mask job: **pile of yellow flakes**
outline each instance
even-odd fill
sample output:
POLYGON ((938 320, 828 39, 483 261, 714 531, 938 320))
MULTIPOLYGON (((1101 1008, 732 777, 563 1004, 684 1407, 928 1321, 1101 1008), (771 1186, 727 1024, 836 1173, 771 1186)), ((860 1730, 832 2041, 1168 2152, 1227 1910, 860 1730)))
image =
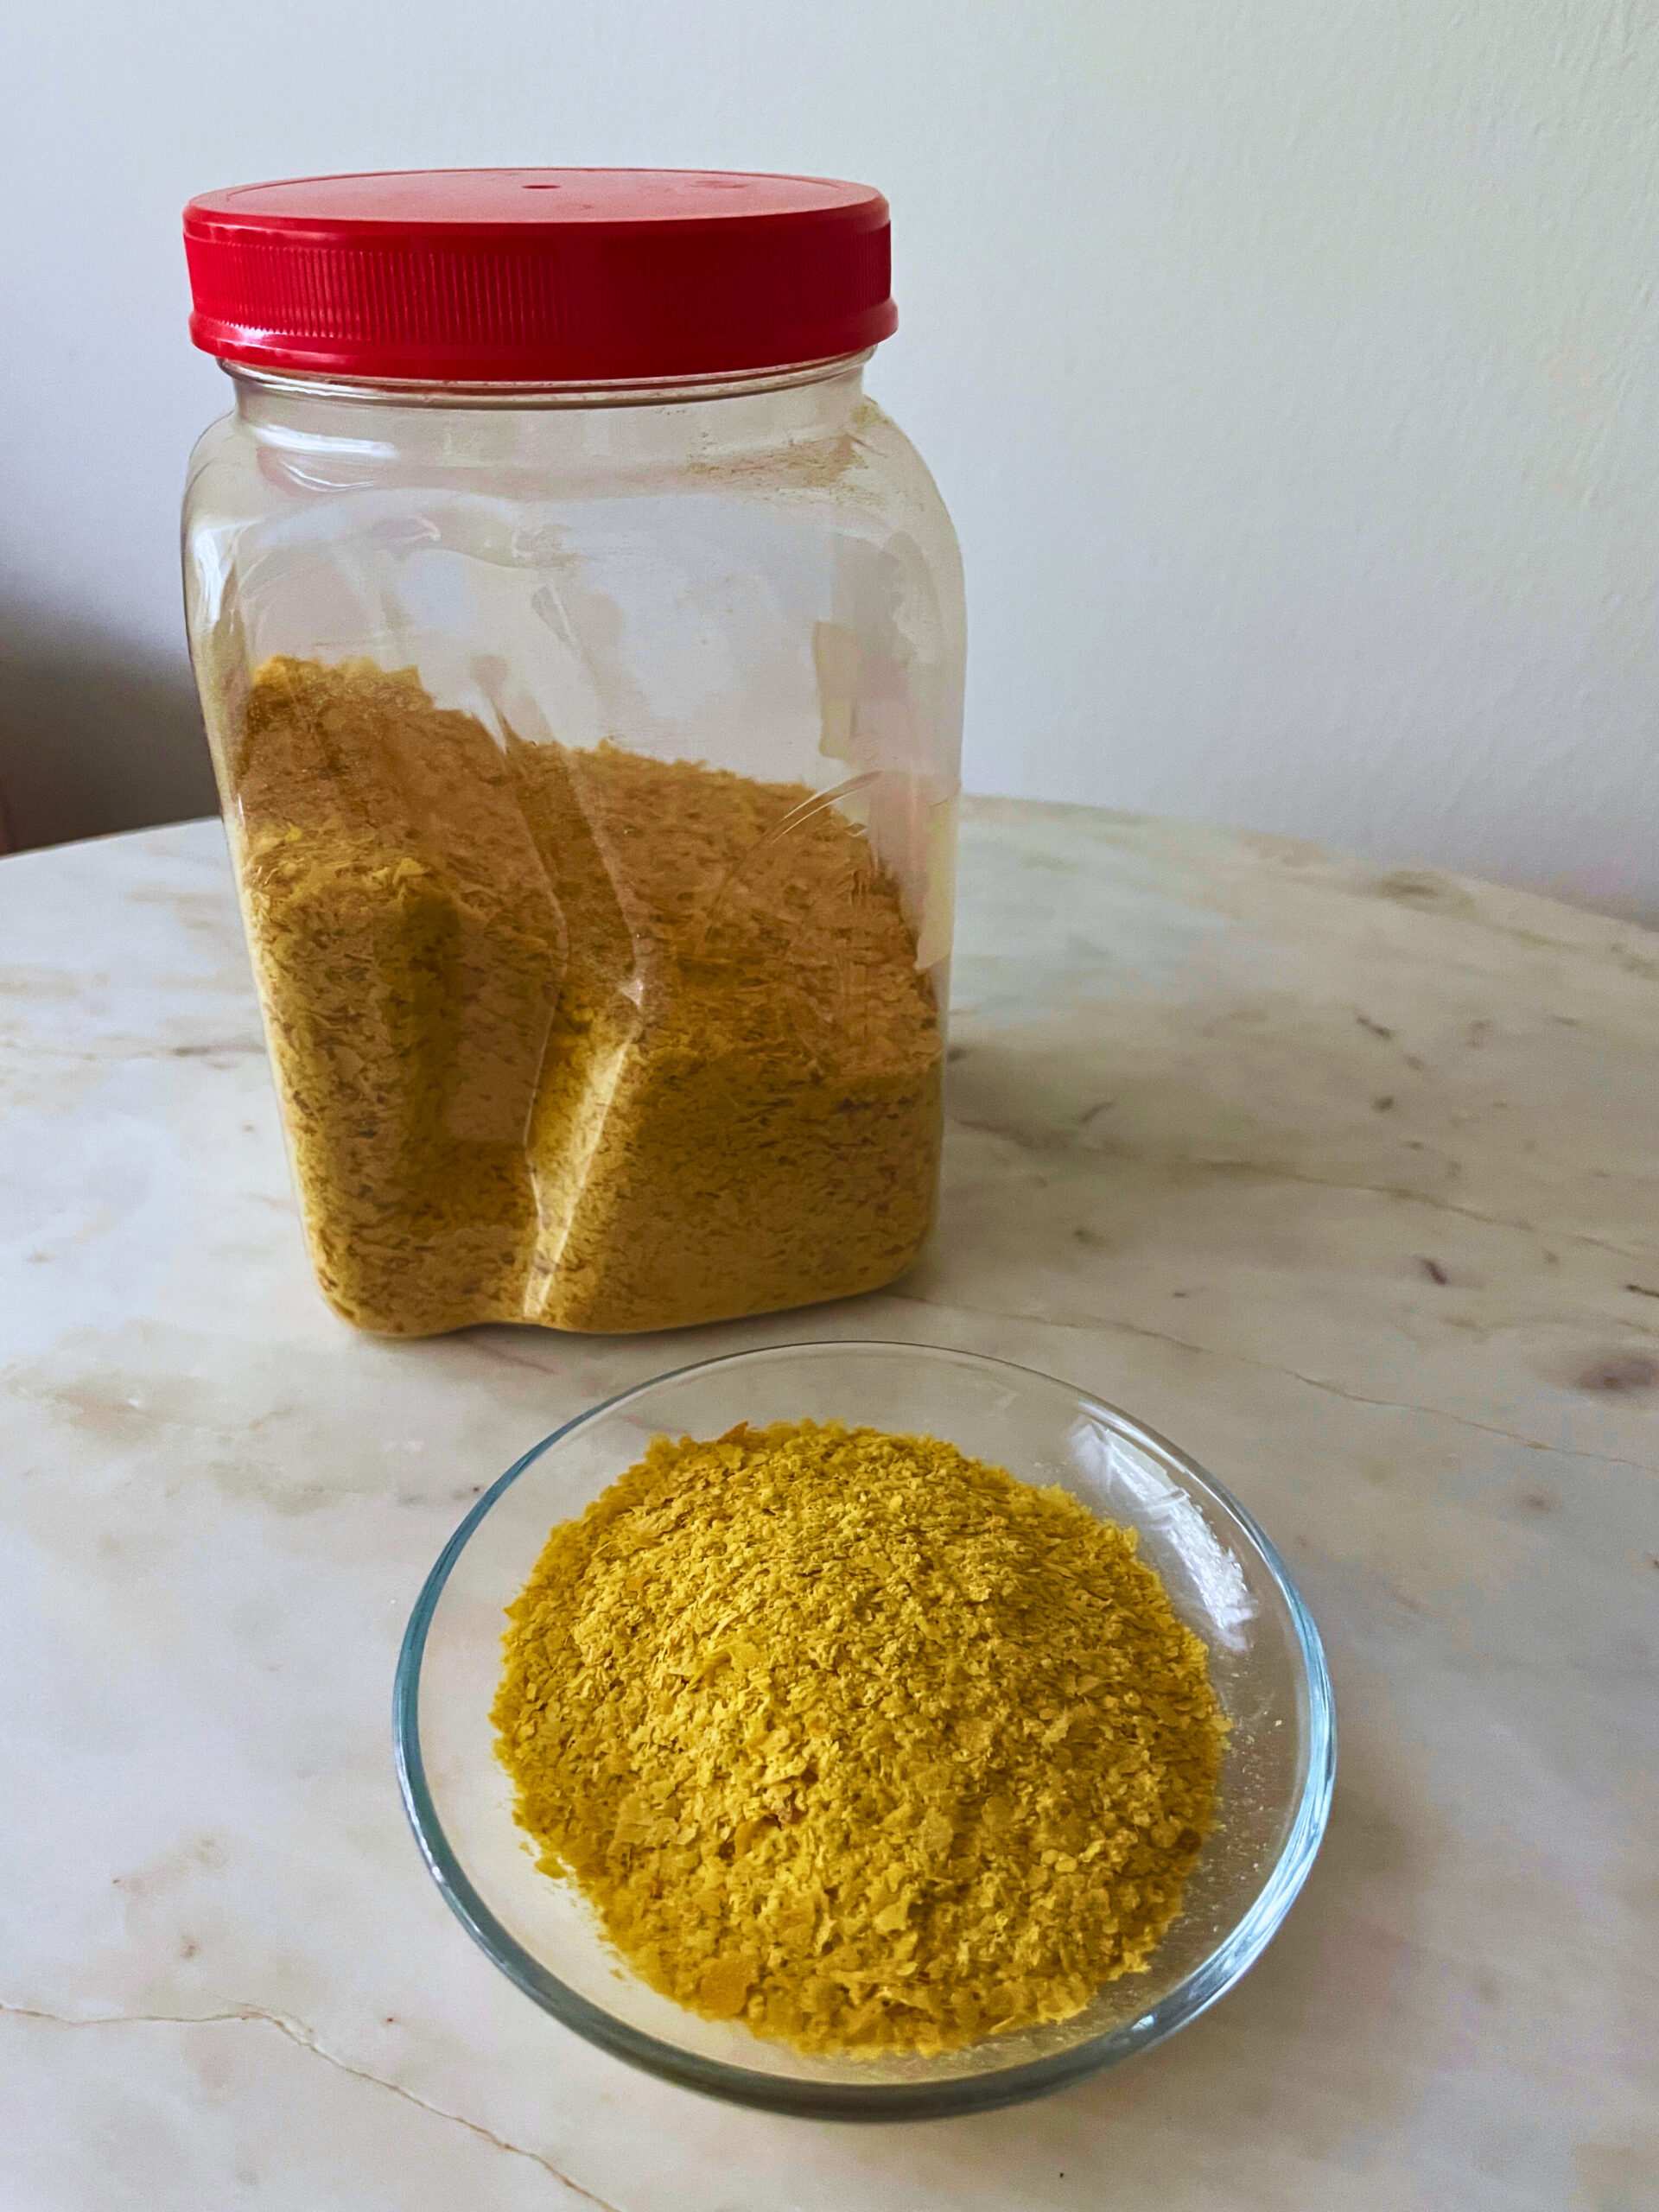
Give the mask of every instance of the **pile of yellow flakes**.
POLYGON ((556 1528, 512 1617, 494 1719, 523 1824, 549 1872, 575 1878, 626 1961, 653 1986, 688 2006, 812 2052, 930 2054, 1078 2012, 1109 1980, 1142 1968, 1180 1907, 1182 1887, 1211 1821, 1224 1728, 1200 1642, 1179 1623, 1129 1533, 1097 1521, 1062 1491, 1033 1489, 932 1439, 801 1422, 700 1442, 661 1439, 580 1518, 556 1528))

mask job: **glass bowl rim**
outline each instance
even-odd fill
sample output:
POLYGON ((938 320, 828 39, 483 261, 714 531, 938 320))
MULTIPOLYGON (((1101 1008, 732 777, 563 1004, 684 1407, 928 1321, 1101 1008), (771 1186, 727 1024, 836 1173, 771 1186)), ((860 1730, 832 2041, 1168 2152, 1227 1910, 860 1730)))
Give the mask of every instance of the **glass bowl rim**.
POLYGON ((659 2078, 727 2101, 790 2115, 847 2121, 938 2118, 996 2108, 1050 2094, 1153 2047, 1201 2015, 1238 1984, 1277 1931, 1309 1873, 1326 1827, 1334 1783, 1337 1742, 1333 1692, 1319 1630, 1278 1549, 1245 1506, 1168 1440, 1077 1384, 995 1357, 936 1344, 861 1338, 809 1340, 741 1350, 665 1370, 582 1410, 528 1449, 473 1504, 429 1572, 404 1630, 394 1680, 392 1719, 396 1767, 406 1814, 427 1869, 457 1919, 499 1970, 537 2005, 597 2047, 659 2078), (522 1474, 572 1432, 667 1383, 721 1367, 780 1357, 861 1353, 941 1358, 1066 1390, 1133 1444, 1173 1465, 1236 1520, 1259 1553, 1288 1610, 1308 1700, 1306 1777, 1281 1852, 1252 1904, 1206 1957, 1143 2016, 1058 2053, 1006 2069, 914 2082, 798 2080, 705 2057, 631 2027, 566 1986, 508 1932, 475 1890, 448 1840, 427 1783, 419 1735, 419 1684, 428 1633, 450 1574, 482 1520, 522 1474))

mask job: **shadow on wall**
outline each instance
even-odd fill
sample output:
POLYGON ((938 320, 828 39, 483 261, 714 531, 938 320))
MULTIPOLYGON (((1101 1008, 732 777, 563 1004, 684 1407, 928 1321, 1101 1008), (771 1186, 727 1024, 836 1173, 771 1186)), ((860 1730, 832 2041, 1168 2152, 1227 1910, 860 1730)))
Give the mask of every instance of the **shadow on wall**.
POLYGON ((94 632, 80 633, 22 610, 0 606, 0 798, 10 849, 20 849, 213 814, 219 801, 188 663, 94 632))

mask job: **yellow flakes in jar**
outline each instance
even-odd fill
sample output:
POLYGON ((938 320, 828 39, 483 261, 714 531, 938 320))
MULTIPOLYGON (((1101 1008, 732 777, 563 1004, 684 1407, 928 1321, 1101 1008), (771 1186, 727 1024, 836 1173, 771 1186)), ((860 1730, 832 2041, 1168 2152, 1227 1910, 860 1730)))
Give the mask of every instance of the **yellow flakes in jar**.
POLYGON ((602 1333, 677 1326, 853 1294, 890 1282, 915 1261, 931 1224, 942 1128, 939 1011, 897 887, 859 824, 810 791, 602 744, 588 750, 495 736, 474 715, 436 707, 414 671, 274 658, 255 670, 231 750, 244 910, 313 1262, 329 1303, 359 1327, 415 1336, 498 1319, 602 1333))

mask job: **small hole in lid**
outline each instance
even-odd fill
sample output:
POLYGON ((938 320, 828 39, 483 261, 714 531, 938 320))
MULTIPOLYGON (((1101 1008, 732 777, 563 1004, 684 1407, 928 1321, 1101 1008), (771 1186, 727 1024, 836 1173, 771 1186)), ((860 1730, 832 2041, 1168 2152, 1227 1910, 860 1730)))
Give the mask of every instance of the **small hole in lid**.
POLYGON ((528 182, 522 188, 530 190, 554 190, 562 188, 561 185, 556 182, 528 182))

